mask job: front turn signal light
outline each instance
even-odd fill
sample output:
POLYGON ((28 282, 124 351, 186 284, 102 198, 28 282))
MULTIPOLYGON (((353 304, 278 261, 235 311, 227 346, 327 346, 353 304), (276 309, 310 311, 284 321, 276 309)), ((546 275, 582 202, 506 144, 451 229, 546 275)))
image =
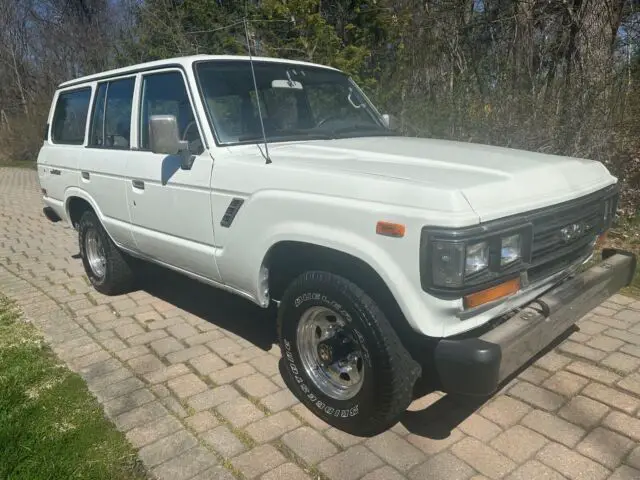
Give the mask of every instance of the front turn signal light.
POLYGON ((493 287, 468 295, 464 297, 464 308, 469 309, 477 307, 505 297, 518 292, 520 289, 520 278, 516 278, 493 287))

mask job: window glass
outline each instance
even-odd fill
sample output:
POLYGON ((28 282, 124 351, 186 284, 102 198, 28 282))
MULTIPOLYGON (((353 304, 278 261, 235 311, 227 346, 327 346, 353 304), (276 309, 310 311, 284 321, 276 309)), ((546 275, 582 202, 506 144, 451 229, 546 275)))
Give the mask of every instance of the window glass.
POLYGON ((96 99, 93 115, 90 139, 90 145, 99 147, 128 149, 130 145, 130 128, 133 94, 136 79, 132 77, 108 82, 100 84, 96 99))
POLYGON ((99 85, 94 104, 89 141, 89 146, 104 146, 104 112, 105 102, 108 85, 108 83, 103 83, 99 85))
POLYGON ((84 141, 86 122, 88 112, 91 93, 91 88, 85 88, 83 89, 61 93, 58 98, 54 114, 52 125, 52 138, 53 142, 59 144, 82 145, 84 141))
POLYGON ((255 83, 250 62, 232 60, 197 62, 196 73, 209 119, 219 141, 224 144, 261 141, 263 137, 260 114, 264 124, 264 134, 268 141, 287 141, 303 139, 317 139, 381 136, 392 135, 378 114, 365 99, 357 85, 346 74, 326 68, 301 66, 286 63, 254 61, 255 83), (260 103, 260 113, 256 99, 256 89, 260 103))
MULTIPOLYGON (((266 109, 261 103, 261 107, 266 110, 266 116, 270 124, 275 128, 282 130, 302 128, 302 119, 303 115, 299 115, 299 104, 300 96, 297 91, 293 90, 265 89, 262 93, 261 97, 266 105, 266 109)), ((265 116, 263 111, 263 117, 265 116)))
POLYGON ((180 72, 172 71, 148 75, 144 77, 141 110, 141 123, 140 127, 141 147, 149 150, 149 120, 152 115, 175 115, 178 126, 178 133, 181 140, 188 140, 190 151, 195 154, 200 154, 203 150, 203 146, 183 78, 180 72))
MULTIPOLYGON (((316 121, 322 121, 323 119, 340 118, 344 118, 356 124, 363 124, 370 120, 366 108, 355 109, 350 102, 343 100, 349 96, 349 91, 342 84, 326 82, 306 86, 306 92, 310 107, 316 121)), ((364 100, 358 100, 359 104, 364 100)))
POLYGON ((242 117, 242 108, 243 104, 242 99, 239 95, 230 95, 207 99, 209 109, 214 117, 220 120, 222 127, 226 128, 226 135, 238 137, 243 132, 242 117))

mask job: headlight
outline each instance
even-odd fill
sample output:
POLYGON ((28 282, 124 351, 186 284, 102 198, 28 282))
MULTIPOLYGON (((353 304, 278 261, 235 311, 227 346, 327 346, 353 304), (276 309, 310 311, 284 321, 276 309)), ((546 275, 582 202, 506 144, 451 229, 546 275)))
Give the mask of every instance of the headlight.
POLYGON ((489 259, 489 248, 487 242, 482 242, 467 246, 466 251, 465 275, 469 275, 480 271, 488 267, 489 259))
POLYGON ((517 234, 504 237, 502 237, 501 244, 501 266, 507 265, 515 261, 520 259, 522 255, 522 248, 521 250, 522 242, 522 238, 521 234, 517 234))
POLYGON ((433 267, 433 279, 435 284, 447 287, 458 287, 462 285, 464 277, 480 271, 488 267, 489 257, 489 247, 487 242, 482 242, 467 246, 465 243, 458 243, 443 241, 438 241, 434 243, 433 267))
POLYGON ((449 287, 458 287, 462 285, 465 254, 464 244, 460 243, 440 242, 434 243, 433 258, 433 278, 434 284, 449 287))
POLYGON ((423 271, 428 276, 423 278, 425 288, 431 288, 461 291, 494 281, 505 275, 513 275, 530 259, 532 230, 530 225, 518 226, 493 233, 482 229, 470 229, 466 231, 455 231, 427 232, 428 237, 422 257, 423 271))

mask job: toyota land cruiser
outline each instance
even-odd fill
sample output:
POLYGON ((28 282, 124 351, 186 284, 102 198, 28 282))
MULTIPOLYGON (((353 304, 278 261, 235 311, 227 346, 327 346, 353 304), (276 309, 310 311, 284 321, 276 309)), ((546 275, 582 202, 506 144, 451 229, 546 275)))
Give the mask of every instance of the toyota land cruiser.
POLYGON ((150 261, 238 295, 262 307, 277 305, 279 339, 286 382, 294 394, 316 415, 337 428, 358 435, 374 435, 396 423, 411 401, 417 380, 426 378, 448 393, 488 396, 594 307, 629 283, 635 269, 635 256, 605 248, 601 261, 585 269, 599 239, 611 226, 618 198, 617 181, 600 162, 490 146, 399 136, 351 78, 335 68, 282 59, 203 55, 151 62, 63 82, 54 95, 37 167, 47 218, 67 221, 78 230, 81 258, 91 285, 104 294, 120 294, 132 288, 138 259, 150 261))

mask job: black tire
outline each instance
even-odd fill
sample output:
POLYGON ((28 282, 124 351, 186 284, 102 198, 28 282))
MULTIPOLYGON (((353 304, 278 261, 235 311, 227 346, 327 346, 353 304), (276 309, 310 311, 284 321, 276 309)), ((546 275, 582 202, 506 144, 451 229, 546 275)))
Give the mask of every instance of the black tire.
POLYGON ((282 367, 284 379, 293 394, 317 416, 332 426, 351 434, 361 436, 374 436, 396 424, 413 399, 413 386, 422 369, 410 356, 382 311, 364 291, 352 282, 338 275, 320 271, 306 272, 291 283, 283 295, 278 311, 278 332, 282 354, 282 367), (305 311, 310 307, 331 307, 344 319, 353 332, 363 357, 364 376, 359 391, 351 398, 344 400, 329 396, 319 388, 305 370, 297 343, 297 328, 305 311))
POLYGON ((117 295, 129 292, 133 287, 135 277, 129 257, 119 250, 109 236, 93 211, 87 210, 82 216, 78 225, 78 234, 80 253, 86 274, 93 287, 99 292, 106 295, 117 295), (101 243, 106 258, 105 271, 104 275, 100 277, 95 274, 90 265, 86 253, 87 237, 90 232, 95 232, 101 243))

